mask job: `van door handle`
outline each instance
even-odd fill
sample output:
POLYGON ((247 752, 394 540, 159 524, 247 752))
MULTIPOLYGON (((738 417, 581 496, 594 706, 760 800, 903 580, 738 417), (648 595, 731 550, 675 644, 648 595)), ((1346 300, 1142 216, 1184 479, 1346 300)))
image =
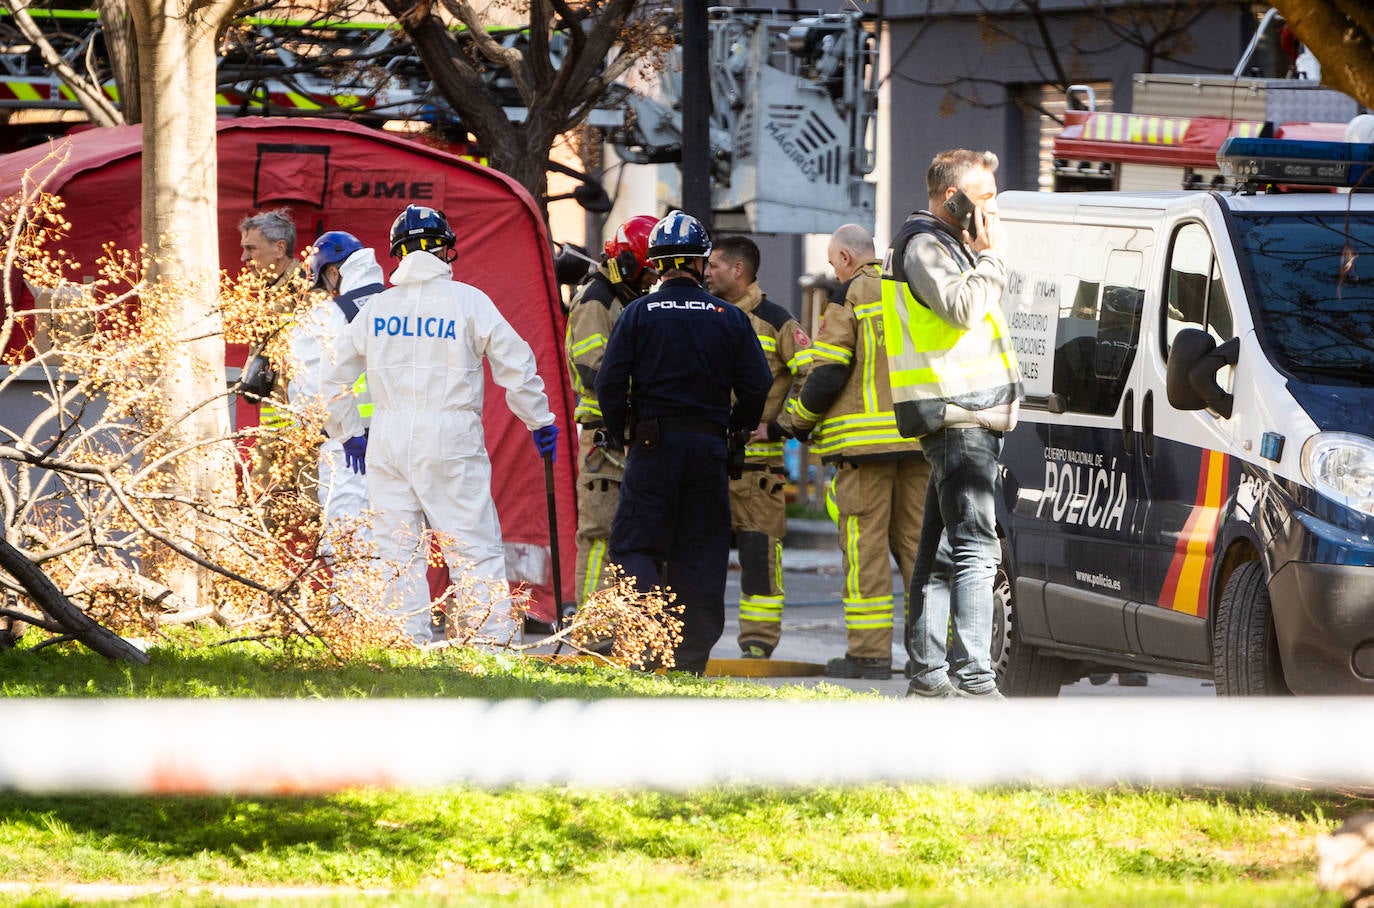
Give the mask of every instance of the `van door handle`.
POLYGON ((1154 453, 1153 408, 1153 391, 1149 390, 1144 396, 1142 405, 1141 424, 1141 429, 1143 436, 1143 446, 1146 457, 1152 457, 1154 453))
POLYGON ((1127 456, 1132 456, 1134 452, 1134 398, 1132 389, 1127 389, 1125 396, 1123 410, 1123 447, 1127 456))

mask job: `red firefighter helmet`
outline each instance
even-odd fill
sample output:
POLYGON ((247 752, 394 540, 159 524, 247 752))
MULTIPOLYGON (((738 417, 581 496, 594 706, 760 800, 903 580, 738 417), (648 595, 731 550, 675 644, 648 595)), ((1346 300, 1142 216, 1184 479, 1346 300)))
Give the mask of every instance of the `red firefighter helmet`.
POLYGON ((609 273, 613 282, 637 282, 646 269, 651 267, 647 256, 649 236, 659 220, 649 215, 638 215, 630 218, 620 225, 613 236, 605 241, 604 250, 609 273))

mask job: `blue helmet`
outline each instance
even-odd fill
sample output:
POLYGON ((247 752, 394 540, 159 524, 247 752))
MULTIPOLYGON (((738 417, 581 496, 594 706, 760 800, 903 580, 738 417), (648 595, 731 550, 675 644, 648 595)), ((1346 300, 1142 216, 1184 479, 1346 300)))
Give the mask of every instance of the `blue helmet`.
POLYGON ((310 254, 306 261, 306 269, 312 281, 312 287, 319 288, 323 283, 323 268, 328 265, 339 265, 355 252, 364 248, 360 240, 350 233, 342 231, 328 231, 317 238, 312 244, 315 251, 310 254))
MULTIPOLYGON (((699 220, 676 209, 658 221, 648 237, 647 259, 656 263, 667 261, 670 267, 681 265, 683 259, 693 258, 702 259, 709 257, 712 248, 709 234, 699 220)), ((664 270, 660 264, 659 270, 664 270)))
POLYGON ((457 239, 448 224, 444 214, 436 209, 411 204, 394 220, 390 233, 390 251, 393 257, 401 257, 416 250, 433 251, 452 249, 457 239))

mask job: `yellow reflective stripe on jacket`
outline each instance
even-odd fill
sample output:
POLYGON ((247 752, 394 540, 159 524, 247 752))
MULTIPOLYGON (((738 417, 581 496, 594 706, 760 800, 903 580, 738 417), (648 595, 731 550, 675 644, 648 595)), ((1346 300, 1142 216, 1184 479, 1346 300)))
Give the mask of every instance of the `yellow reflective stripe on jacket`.
MULTIPOLYGON (((860 390, 864 410, 863 414, 843 413, 828 418, 808 417, 816 424, 811 449, 814 454, 825 456, 866 446, 898 444, 911 441, 902 436, 898 430, 893 412, 880 410, 878 390, 880 358, 883 354, 877 335, 875 321, 883 315, 883 302, 879 301, 853 306, 858 326, 857 344, 862 346, 860 390)), ((844 355, 844 365, 850 365, 854 358, 852 352, 829 344, 823 345, 844 355)), ((818 350, 823 346, 819 341, 816 345, 818 350)), ((838 357, 830 356, 836 362, 838 357)))
POLYGON ((812 445, 812 452, 821 456, 836 453, 842 449, 910 441, 899 434, 893 412, 887 411, 870 413, 845 415, 828 419, 823 422, 823 431, 812 445))
MULTIPOLYGON (((872 412, 878 409, 878 401, 875 380, 875 370, 878 350, 878 346, 872 321, 872 303, 862 308, 870 309, 868 315, 859 317, 860 341, 864 346, 864 373, 862 377, 864 406, 866 412, 872 412)), ((876 304, 879 314, 882 309, 881 300, 876 304)), ((856 317, 860 307, 855 307, 856 317)))
POLYGON ((747 444, 745 450, 746 457, 752 459, 769 459, 783 456, 784 444, 781 440, 771 442, 765 441, 755 442, 747 444))
POLYGON ((788 414, 794 417, 799 417, 806 422, 813 424, 817 423, 821 418, 820 414, 816 414, 803 405, 799 397, 792 397, 788 402, 786 409, 788 414))
POLYGON ((570 357, 583 355, 603 346, 607 343, 607 338, 601 334, 594 334, 568 347, 570 357))
POLYGON ((581 397, 574 411, 574 420, 581 423, 602 421, 603 415, 597 400, 593 398, 581 397))
POLYGON ((776 352, 777 348, 777 341, 775 337, 766 335, 759 334, 757 336, 761 347, 765 353, 776 352))
POLYGON ((811 349, 811 359, 812 363, 825 362, 848 366, 852 363, 853 355, 852 351, 839 346, 827 343, 815 341, 811 349))

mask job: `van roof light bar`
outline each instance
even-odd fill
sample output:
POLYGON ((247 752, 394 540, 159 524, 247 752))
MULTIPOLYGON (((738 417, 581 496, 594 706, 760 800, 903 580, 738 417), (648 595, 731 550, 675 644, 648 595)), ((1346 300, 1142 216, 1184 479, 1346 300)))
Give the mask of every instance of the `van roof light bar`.
POLYGON ((1276 184, 1374 188, 1374 144, 1233 137, 1225 141, 1217 153, 1217 164, 1222 173, 1237 184, 1276 184))

